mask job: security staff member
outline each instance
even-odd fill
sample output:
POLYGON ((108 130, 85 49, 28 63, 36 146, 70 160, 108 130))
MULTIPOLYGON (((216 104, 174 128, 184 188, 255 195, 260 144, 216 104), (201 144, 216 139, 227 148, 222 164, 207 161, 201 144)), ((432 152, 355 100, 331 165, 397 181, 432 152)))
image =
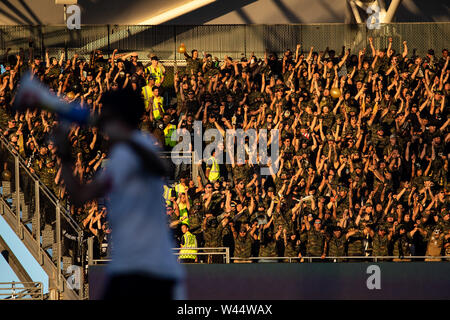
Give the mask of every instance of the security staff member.
MULTIPOLYGON (((197 248, 197 241, 195 235, 191 234, 189 230, 189 226, 190 225, 182 223, 181 228, 183 235, 181 241, 181 248, 197 248)), ((197 262, 197 250, 193 249, 181 249, 179 258, 181 263, 192 263, 197 262)))
POLYGON ((150 117, 151 121, 156 121, 162 118, 162 116, 164 113, 163 102, 164 104, 164 99, 160 94, 160 88, 156 86, 154 86, 152 90, 153 92, 153 96, 150 101, 151 108, 150 117))
POLYGON ((180 194, 177 202, 179 209, 179 218, 180 222, 185 224, 189 224, 189 220, 190 202, 186 190, 185 193, 180 194))
POLYGON ((206 176, 207 176, 209 181, 212 182, 213 182, 217 181, 220 177, 220 168, 216 158, 215 157, 216 153, 214 150, 212 156, 208 159, 206 172, 206 176))
POLYGON ((155 80, 150 74, 147 79, 147 85, 142 88, 142 94, 144 101, 145 106, 145 110, 148 112, 150 109, 151 103, 151 98, 153 98, 153 88, 155 85, 155 80))
POLYGON ((151 63, 146 69, 146 73, 152 76, 155 80, 155 85, 159 87, 163 83, 164 79, 164 75, 165 71, 163 66, 159 62, 159 60, 156 55, 151 58, 151 63))
POLYGON ((168 205, 172 204, 170 199, 175 196, 175 193, 174 188, 173 188, 169 185, 170 186, 166 185, 163 186, 164 190, 163 196, 164 198, 167 206, 168 205))
POLYGON ((170 114, 166 113, 163 118, 164 127, 165 147, 166 150, 171 150, 177 143, 177 139, 174 137, 172 137, 174 131, 178 130, 177 129, 176 125, 172 123, 170 114))

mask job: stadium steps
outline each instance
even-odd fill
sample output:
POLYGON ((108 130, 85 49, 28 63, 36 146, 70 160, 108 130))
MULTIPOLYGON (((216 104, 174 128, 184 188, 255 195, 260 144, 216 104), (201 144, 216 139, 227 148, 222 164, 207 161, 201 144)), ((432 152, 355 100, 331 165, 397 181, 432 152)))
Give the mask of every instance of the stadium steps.
POLYGON ((11 182, 9 181, 2 181, 2 194, 4 197, 8 197, 11 193, 11 182))
MULTIPOLYGON (((25 202, 24 194, 20 191, 19 196, 20 204, 21 223, 19 237, 35 259, 49 276, 49 278, 57 274, 57 245, 55 237, 56 226, 56 222, 46 223, 42 229, 42 223, 43 215, 41 215, 41 237, 40 246, 37 245, 36 237, 37 231, 37 217, 32 213, 31 206, 25 202), (31 230, 26 224, 31 222, 31 230)), ((11 192, 11 185, 9 181, 1 181, 2 193, 0 199, 0 212, 4 219, 9 225, 13 231, 17 234, 17 218, 15 214, 16 210, 16 202, 17 196, 15 192, 11 192)), ((66 284, 62 284, 62 289, 57 293, 58 299, 80 300, 80 296, 74 291, 68 288, 66 284)), ((74 263, 74 258, 65 254, 62 258, 61 269, 65 270, 74 263)), ((63 253, 63 243, 61 243, 61 249, 63 253)), ((41 209, 41 214, 45 213, 41 209)))
POLYGON ((51 224, 45 224, 44 228, 42 232, 42 243, 41 245, 44 250, 46 250, 53 247, 54 241, 54 231, 51 224))
MULTIPOLYGON (((76 291, 69 287, 65 279, 71 275, 66 272, 72 264, 84 264, 86 257, 77 255, 76 251, 69 250, 73 245, 72 241, 60 236, 61 243, 57 242, 56 232, 57 222, 55 213, 57 197, 35 176, 25 170, 20 172, 22 178, 27 179, 38 187, 39 199, 35 199, 34 191, 27 189, 27 191, 23 190, 24 185, 19 183, 19 189, 17 194, 14 177, 12 181, 0 181, 0 214, 10 227, 12 231, 16 234, 42 268, 49 278, 49 285, 50 291, 48 295, 50 299, 63 299, 78 300, 87 298, 89 294, 89 284, 84 281, 84 277, 82 273, 82 287, 80 291, 76 291), (61 260, 59 265, 57 260, 58 252, 58 245, 60 245, 61 260), (35 214, 38 208, 40 214, 35 214), (36 239, 39 232, 40 238, 36 239)), ((60 206, 61 228, 69 228, 82 237, 82 229, 65 209, 60 206)), ((0 151, 9 159, 17 157, 8 141, 0 134, 0 151)), ((20 156, 18 160, 22 162, 21 168, 27 168, 20 156)))
MULTIPOLYGON (((18 156, 6 138, 0 135, 0 156, 6 159, 12 159, 12 168, 19 160, 20 177, 36 185, 40 196, 39 215, 35 214, 37 205, 33 190, 23 190, 24 185, 19 182, 19 189, 17 194, 13 173, 12 181, 0 180, 0 214, 11 229, 15 233, 42 268, 49 278, 49 297, 53 300, 67 299, 78 300, 88 297, 84 287, 78 292, 68 287, 66 280, 67 276, 64 271, 75 261, 86 261, 81 257, 67 255, 64 249, 64 239, 61 237, 61 259, 60 270, 58 270, 58 264, 55 260, 58 252, 56 240, 56 225, 55 204, 58 200, 52 192, 40 181, 38 177, 27 172, 24 160, 18 156), (20 208, 17 208, 17 199, 20 208), (39 232, 40 237, 36 239, 39 232)), ((75 232, 80 234, 82 230, 66 211, 61 206, 61 224, 69 223, 75 232)), ((83 285, 85 284, 83 275, 83 285)))

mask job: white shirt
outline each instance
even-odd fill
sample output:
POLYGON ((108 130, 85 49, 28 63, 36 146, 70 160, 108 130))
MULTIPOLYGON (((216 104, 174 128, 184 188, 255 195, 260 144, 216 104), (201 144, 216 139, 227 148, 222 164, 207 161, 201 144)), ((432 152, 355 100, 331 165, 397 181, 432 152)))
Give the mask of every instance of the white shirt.
MULTIPOLYGON (((145 272, 157 277, 177 280, 181 280, 184 275, 183 271, 174 254, 172 249, 175 245, 168 225, 162 192, 163 188, 163 180, 159 177, 149 175, 142 166, 141 159, 126 143, 119 143, 113 147, 109 160, 102 175, 111 182, 111 187, 109 195, 108 216, 113 241, 112 250, 112 262, 108 264, 108 274, 113 275, 136 272, 145 272)), ((149 135, 136 130, 131 139, 154 152, 159 151, 155 144, 155 139, 149 135)))

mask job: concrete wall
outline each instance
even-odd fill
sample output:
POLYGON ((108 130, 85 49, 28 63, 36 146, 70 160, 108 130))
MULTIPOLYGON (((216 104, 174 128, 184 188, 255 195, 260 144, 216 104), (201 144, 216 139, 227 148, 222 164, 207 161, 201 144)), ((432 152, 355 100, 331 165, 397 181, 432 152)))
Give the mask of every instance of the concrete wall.
MULTIPOLYGON (((196 300, 273 300, 338 299, 450 299, 450 262, 403 262, 367 263, 316 263, 294 264, 269 263, 247 264, 185 265, 187 277, 188 298, 196 300), (377 265, 380 269, 380 290, 368 290, 367 285, 367 279, 373 274, 366 269, 372 265, 377 265)), ((104 279, 104 267, 100 266, 89 267, 90 293, 90 299, 98 298, 98 293, 101 289, 104 279)))

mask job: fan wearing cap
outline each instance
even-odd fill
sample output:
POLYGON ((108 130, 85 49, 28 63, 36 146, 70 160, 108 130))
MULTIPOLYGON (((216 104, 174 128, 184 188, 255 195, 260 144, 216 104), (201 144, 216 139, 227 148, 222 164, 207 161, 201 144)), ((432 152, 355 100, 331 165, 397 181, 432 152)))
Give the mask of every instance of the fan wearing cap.
MULTIPOLYGON (((336 226, 332 228, 332 232, 331 236, 327 239, 328 257, 334 257, 345 256, 346 240, 342 233, 342 229, 340 226, 336 226)), ((340 259, 333 259, 333 262, 341 262, 344 260, 340 259)))
POLYGON ((93 70, 88 70, 85 77, 82 76, 81 78, 82 94, 84 95, 90 91, 91 91, 94 86, 96 86, 96 83, 94 79, 94 73, 91 71, 93 70))
MULTIPOLYGON (((426 256, 440 256, 444 253, 443 252, 445 241, 445 235, 442 231, 441 227, 437 225, 434 229, 428 236, 427 240, 428 244, 427 245, 426 256)), ((441 261, 441 259, 432 258, 428 258, 424 260, 427 261, 441 261)))
POLYGON ((52 156, 47 156, 45 160, 45 165, 41 170, 39 175, 42 181, 46 186, 55 191, 57 191, 56 185, 54 179, 57 171, 55 167, 56 161, 57 160, 51 157, 52 156))
POLYGON ((164 110, 164 99, 161 95, 161 88, 155 85, 152 89, 153 95, 150 99, 149 102, 149 109, 150 119, 152 122, 157 121, 161 119, 165 111, 164 110))
POLYGON ((132 75, 136 73, 139 68, 142 68, 144 71, 144 66, 139 60, 138 54, 137 52, 133 52, 129 54, 128 54, 121 58, 125 60, 125 65, 128 73, 132 75), (130 60, 126 60, 129 56, 130 60))
POLYGON ((251 260, 245 260, 252 256, 252 247, 258 238, 255 233, 257 229, 257 224, 255 221, 251 227, 247 224, 241 225, 238 233, 233 223, 231 226, 231 230, 233 234, 234 242, 234 252, 233 256, 240 259, 233 260, 234 263, 247 263, 251 260))
POLYGON ((155 82, 155 85, 159 87, 163 84, 165 77, 165 70, 164 66, 160 63, 158 58, 156 55, 152 55, 150 64, 145 70, 146 74, 150 75, 154 78, 155 82))
POLYGON ((146 78, 146 84, 141 90, 145 105, 145 108, 148 113, 150 110, 151 103, 153 96, 153 88, 155 85, 155 80, 152 75, 147 75, 146 78))
POLYGON ((193 263, 198 261, 198 258, 196 254, 198 246, 196 237, 190 232, 190 228, 188 223, 183 223, 181 226, 181 230, 183 234, 181 241, 181 248, 179 258, 181 263, 193 263))
POLYGON ((371 229, 370 234, 370 235, 372 239, 372 245, 373 249, 372 254, 374 256, 388 256, 389 254, 389 245, 392 238, 393 233, 391 232, 388 233, 388 227, 384 225, 380 225, 376 230, 371 229))

